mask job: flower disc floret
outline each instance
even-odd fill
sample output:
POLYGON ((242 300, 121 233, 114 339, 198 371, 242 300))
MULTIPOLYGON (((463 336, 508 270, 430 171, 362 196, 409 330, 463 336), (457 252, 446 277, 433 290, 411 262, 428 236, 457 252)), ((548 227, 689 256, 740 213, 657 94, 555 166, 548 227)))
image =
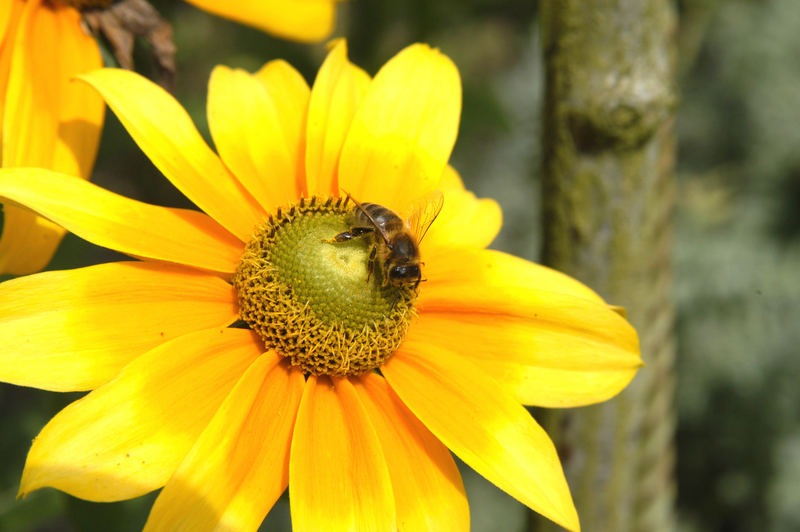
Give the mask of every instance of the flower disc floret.
POLYGON ((259 227, 246 247, 233 279, 237 291, 241 317, 263 340, 267 348, 274 349, 309 374, 344 376, 362 374, 378 367, 388 359, 402 341, 414 311, 415 292, 413 288, 395 287, 385 282, 380 267, 369 268, 369 255, 374 244, 372 238, 361 238, 343 242, 333 242, 333 236, 350 229, 354 207, 344 199, 319 200, 313 197, 280 211, 259 227))

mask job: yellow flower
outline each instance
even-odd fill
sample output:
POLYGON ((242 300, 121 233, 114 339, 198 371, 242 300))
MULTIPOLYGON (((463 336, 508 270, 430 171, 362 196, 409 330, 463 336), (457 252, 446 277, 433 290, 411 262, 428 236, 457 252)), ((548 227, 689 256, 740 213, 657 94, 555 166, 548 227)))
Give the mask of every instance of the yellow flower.
MULTIPOLYGON (((76 75, 102 67, 100 51, 95 41, 81 26, 81 13, 74 7, 104 5, 106 0, 4 0, 0 6, 0 135, 2 139, 2 167, 40 167, 86 178, 90 175, 96 155, 104 112, 103 100, 87 86, 70 81, 76 75)), ((328 36, 333 29, 335 0, 255 0, 234 2, 217 0, 189 0, 189 2, 213 13, 252 25, 279 36, 300 41, 318 41, 328 36)), ((25 274, 40 270, 49 262, 64 233, 63 229, 42 218, 13 206, 4 206, 4 223, 0 240, 0 273, 25 274)))
POLYGON ((333 30, 335 19, 335 7, 339 0, 185 0, 189 3, 214 14, 242 23, 247 24, 279 37, 304 42, 317 42, 329 36, 333 30))
POLYGON ((167 92, 132 72, 107 69, 83 76, 103 97, 150 160, 203 212, 148 205, 108 192, 82 180, 42 169, 0 169, 0 197, 34 210, 85 239, 142 259, 33 275, 0 284, 0 380, 57 391, 94 390, 56 415, 35 439, 23 473, 21 494, 49 485, 93 502, 132 498, 164 486, 147 521, 146 530, 255 529, 288 485, 294 530, 469 530, 469 512, 461 478, 448 448, 486 478, 529 507, 573 531, 580 527, 554 445, 522 404, 556 407, 585 405, 612 397, 631 380, 640 364, 637 337, 631 326, 590 289, 562 274, 500 252, 485 249, 502 225, 497 203, 471 195, 447 163, 456 138, 461 102, 460 76, 448 58, 424 45, 408 46, 371 78, 347 60, 345 42, 336 43, 311 88, 287 62, 273 61, 254 74, 217 66, 210 79, 208 121, 219 156, 207 146, 184 110, 167 92), (436 188, 444 194, 444 207, 421 243, 424 283, 392 284, 383 263, 369 263, 372 245, 387 251, 377 230, 344 243, 336 241, 361 213, 340 197, 340 191, 405 214, 436 188), (309 295, 294 310, 282 305, 296 302, 305 289, 309 295), (358 321, 378 308, 382 316, 358 321))
MULTIPOLYGON (((43 4, 41 0, 5 0, 0 8, 0 124, 2 167, 33 166, 51 169, 88 179, 96 155, 104 112, 103 100, 88 87, 70 81, 74 75, 102 67, 100 52, 93 38, 85 34, 80 26, 80 14, 74 9, 54 4, 43 4)), ((9 205, 3 205, 4 223, 0 240, 0 273, 23 274, 40 270, 49 262, 64 233, 60 227, 28 211, 9 205)))

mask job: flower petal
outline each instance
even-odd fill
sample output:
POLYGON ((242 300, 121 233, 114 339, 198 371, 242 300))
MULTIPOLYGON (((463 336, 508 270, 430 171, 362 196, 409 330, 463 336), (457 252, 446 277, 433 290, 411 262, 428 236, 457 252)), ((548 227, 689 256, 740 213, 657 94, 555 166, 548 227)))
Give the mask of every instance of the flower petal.
POLYGON ((289 151, 283 129, 274 104, 264 86, 258 79, 242 70, 218 65, 213 71, 209 83, 208 106, 208 120, 213 139, 221 158, 238 179, 267 212, 275 212, 278 207, 294 202, 297 198, 296 181, 296 162, 289 151))
POLYGON ((487 198, 479 199, 471 192, 463 188, 460 177, 452 167, 448 166, 439 185, 444 195, 444 201, 441 212, 429 229, 419 246, 423 254, 443 247, 468 246, 484 248, 492 242, 499 232, 502 225, 502 211, 495 200, 487 198))
POLYGON ((251 332, 239 329, 211 329, 185 335, 163 344, 138 358, 126 367, 117 378, 68 406, 49 422, 33 442, 23 474, 20 491, 22 495, 45 486, 53 487, 84 499, 102 502, 132 498, 163 486, 183 459, 231 389, 247 368, 261 353, 260 342, 251 332))
POLYGON ((135 256, 168 261, 231 274, 235 269, 242 251, 242 244, 209 217, 197 211, 160 207, 136 201, 110 192, 78 178, 41 169, 22 168, 18 169, 0 169, 0 199, 23 205, 92 243, 135 256))
POLYGON ((451 250, 445 261, 429 260, 425 273, 431 281, 420 292, 417 307, 421 315, 409 330, 408 337, 453 350, 477 364, 523 403, 541 406, 560 407, 590 404, 610 398, 627 385, 641 365, 637 335, 633 328, 588 288, 560 273, 496 251, 474 250, 451 250))
POLYGON ((506 253, 494 250, 455 249, 451 247, 444 247, 431 250, 426 258, 425 275, 428 279, 425 290, 420 295, 425 296, 428 288, 458 284, 486 285, 494 287, 510 287, 517 286, 538 289, 570 295, 599 303, 604 303, 603 299, 590 288, 579 281, 561 272, 506 253))
POLYGON ((93 38, 82 31, 79 13, 75 9, 62 7, 52 8, 40 7, 40 0, 30 0, 23 13, 15 40, 8 81, 3 129, 3 167, 34 166, 57 170, 68 174, 88 177, 96 155, 104 111, 102 99, 89 88, 71 81, 74 76, 99 67, 102 63, 99 50, 93 38))
POLYGON ((230 285, 217 276, 162 263, 146 262, 118 262, 65 271, 45 272, 0 283, 0 337, 4 338, 3 355, 0 359, 0 380, 14 384, 60 391, 92 390, 112 379, 132 359, 167 340, 193 331, 231 324, 238 316, 233 291, 230 285))
POLYGON ((338 41, 328 55, 320 69, 313 87, 309 104, 307 131, 306 168, 309 194, 324 197, 340 195, 337 176, 339 159, 342 147, 354 115, 362 101, 370 82, 370 78, 365 72, 348 61, 346 41, 342 40, 338 41))
POLYGON ((411 532, 424 531, 468 531, 470 527, 469 507, 460 474, 447 448, 412 414, 381 377, 372 372, 359 379, 354 379, 354 385, 368 416, 377 432, 390 473, 397 511, 398 530, 411 532))
POLYGON ((189 199, 242 241, 248 241, 255 227, 264 219, 264 211, 225 167, 199 134, 188 114, 172 96, 159 86, 134 72, 118 69, 103 69, 79 76, 100 93, 134 140, 160 171, 189 199))
POLYGON ((307 196, 306 189, 304 165, 305 135, 305 127, 308 103, 310 95, 310 89, 301 74, 285 61, 281 60, 274 60, 265 64, 254 76, 266 89, 274 106, 286 140, 291 159, 295 162, 296 196, 292 199, 307 196))
POLYGON ((292 431, 304 384, 302 372, 291 368, 275 353, 266 353, 254 362, 232 390, 155 502, 145 527, 145 532, 183 530, 256 530, 272 506, 289 483, 289 451, 292 431))
MULTIPOLYGON (((10 0, 0 5, 0 54, 5 53, 12 48, 8 43, 13 40, 13 36, 15 33, 15 28, 18 22, 20 13, 25 4, 22 0, 10 0)), ((3 95, 5 84, 0 81, 0 102, 2 102, 5 95, 3 95)), ((2 80, 5 74, 0 74, 0 80, 2 80)), ((5 70, 0 70, 1 73, 5 70)))
POLYGON ((424 313, 408 332, 408 339, 452 350, 481 368, 484 373, 491 376, 520 402, 524 404, 548 407, 570 407, 587 405, 607 400, 625 388, 635 375, 641 363, 635 355, 602 342, 571 335, 568 331, 557 331, 514 316, 490 316, 479 314, 450 314, 424 313))
POLYGON ((451 61, 437 50, 420 43, 406 48, 384 65, 372 81, 361 105, 354 117, 342 150, 339 166, 339 182, 342 188, 353 194, 356 199, 382 204, 399 213, 416 199, 435 189, 445 168, 456 138, 461 107, 461 87, 458 71, 451 61))
POLYGON ((308 378, 301 402, 291 447, 289 488, 291 504, 292 527, 295 532, 384 531, 396 531, 394 502, 389 474, 378 437, 350 382, 346 379, 332 379, 312 375, 308 378))
MULTIPOLYGON (((62 7, 42 7, 38 1, 27 2, 16 36, 8 35, 14 41, 4 43, 3 54, 10 56, 0 62, 10 61, 7 91, 2 83, 4 113, 0 112, 5 124, 0 128, 3 132, 3 167, 37 166, 87 178, 94 164, 104 113, 104 102, 95 92, 81 84, 72 82, 72 76, 103 66, 99 50, 94 39, 82 31, 79 13, 74 9, 62 7)), ((25 210, 7 205, 2 238, 0 242, 0 272, 24 274, 42 269, 50 260, 64 233, 63 229, 25 210)))
POLYGON ((38 271, 47 266, 61 241, 66 230, 51 222, 29 211, 10 204, 2 204, 3 218, 2 236, 0 238, 0 274, 23 275, 38 271))
POLYGON ((578 519, 555 448, 548 436, 527 411, 476 366, 464 361, 447 350, 406 340, 390 360, 381 367, 384 376, 400 398, 431 432, 477 472, 526 505, 564 527, 574 531, 579 529, 578 519))
POLYGON ((217 15, 242 23, 250 25, 280 37, 305 42, 318 42, 332 33, 335 20, 335 0, 293 0, 289 2, 282 0, 239 0, 235 2, 216 0, 186 0, 191 4, 217 15))

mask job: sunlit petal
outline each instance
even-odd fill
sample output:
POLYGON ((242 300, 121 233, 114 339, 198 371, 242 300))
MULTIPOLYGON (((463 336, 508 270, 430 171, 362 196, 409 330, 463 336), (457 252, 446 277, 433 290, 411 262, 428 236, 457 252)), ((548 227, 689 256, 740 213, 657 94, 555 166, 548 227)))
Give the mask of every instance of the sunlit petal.
POLYGON ((420 292, 418 303, 421 318, 410 328, 408 337, 428 342, 434 346, 448 347, 477 364, 524 404, 557 407, 585 405, 608 399, 620 391, 634 376, 641 363, 637 336, 631 325, 587 287, 556 271, 495 251, 460 249, 439 256, 440 262, 431 257, 425 272, 431 281, 420 292))
POLYGON ((305 140, 305 128, 310 89, 302 75, 288 63, 282 60, 274 60, 267 63, 254 75, 264 86, 272 101, 284 134, 291 159, 295 162, 295 172, 294 176, 296 189, 295 199, 307 195, 304 166, 305 140))
POLYGON ((188 114, 174 98, 161 87, 134 72, 118 69, 102 69, 80 76, 100 93, 134 140, 153 163, 169 180, 195 204, 241 240, 247 241, 264 216, 264 211, 225 167, 199 134, 188 114))
POLYGON ((0 359, 0 380, 14 384, 60 391, 90 390, 109 381, 132 359, 167 340, 194 331, 232 323, 238 316, 233 288, 217 276, 182 267, 152 262, 118 262, 65 271, 45 272, 0 283, 0 335, 4 340, 3 355, 0 359))
POLYGON ((354 117, 342 150, 339 166, 339 185, 359 199, 384 205, 400 213, 416 199, 435 189, 445 168, 456 139, 461 108, 461 86, 458 71, 449 58, 425 45, 415 44, 400 52, 377 73, 354 117))
POLYGON ((145 532, 182 530, 256 530, 272 505, 286 488, 289 481, 289 453, 292 431, 304 384, 302 372, 293 370, 274 353, 266 353, 253 363, 228 396, 157 499, 145 528, 145 532))
POLYGON ((146 353, 127 366, 117 378, 68 406, 53 418, 35 439, 27 459, 20 490, 23 495, 45 486, 54 487, 78 497, 94 501, 113 501, 135 497, 165 485, 231 389, 247 368, 261 353, 260 342, 248 331, 237 329, 212 329, 181 336, 146 353))
POLYGON ((291 447, 289 491, 290 495, 293 530, 297 532, 396 531, 394 502, 389 474, 378 437, 350 382, 345 379, 335 379, 333 384, 330 378, 310 376, 303 393, 291 447))
POLYGON ((214 14, 256 27, 280 37, 305 42, 318 42, 331 34, 335 20, 335 0, 249 0, 238 0, 234 2, 219 0, 186 0, 186 1, 214 14))
POLYGON ((197 211, 160 207, 136 201, 110 192, 78 178, 45 170, 23 168, 19 169, 0 169, 0 198, 27 207, 90 242, 135 256, 168 261, 221 272, 233 273, 241 255, 242 244, 209 217, 197 211))
POLYGON ((319 71, 313 87, 309 106, 307 130, 306 167, 309 194, 324 197, 340 194, 337 179, 338 164, 343 142, 349 130, 353 116, 360 105, 371 80, 365 72, 348 61, 346 41, 340 39, 331 51, 319 71))
POLYGON ((423 254, 429 253, 433 250, 458 246, 465 246, 483 248, 489 245, 497 235, 502 225, 502 212, 497 202, 492 199, 484 198, 478 199, 472 192, 465 190, 449 190, 444 193, 444 200, 441 212, 429 229, 421 243, 420 249, 423 254))
MULTIPOLYGON (((73 76, 102 66, 99 50, 93 38, 81 29, 79 13, 72 8, 41 6, 37 0, 26 3, 23 19, 14 22, 0 53, 0 101, 6 112, 0 111, 0 117, 4 122, 0 129, 3 133, 2 163, 4 167, 25 166, 43 167, 86 178, 90 174, 96 155, 105 107, 103 101, 93 90, 72 80, 73 76), (6 72, 9 80, 6 92, 6 72), (21 29, 14 35, 17 26, 21 29)), ((4 213, 4 224, 0 247, 0 273, 22 274, 40 270, 49 262, 64 233, 62 228, 29 212, 13 206, 7 206, 4 213)), ((16 12, 8 14, 7 24, 12 18, 20 18, 19 2, 7 2, 16 12)))
POLYGON ((282 124, 274 103, 263 85, 257 78, 242 70, 218 66, 213 70, 209 84, 208 105, 208 120, 213 139, 222 159, 238 179, 267 212, 275 212, 277 207, 286 205, 298 199, 295 181, 296 162, 290 153, 282 124))
POLYGON ((461 249, 448 246, 432 247, 426 257, 425 274, 429 281, 421 296, 426 297, 426 292, 450 285, 471 283, 475 286, 486 286, 509 287, 518 286, 530 289, 538 289, 570 295, 603 304, 602 298, 588 286, 565 274, 551 268, 502 252, 494 250, 461 249))
POLYGON ((383 374, 399 397, 433 434, 476 471, 502 489, 534 510, 570 530, 579 530, 578 519, 555 447, 544 431, 515 399, 476 366, 464 361, 447 350, 407 341, 382 368, 383 374))
POLYGON ((390 473, 397 511, 397 529, 402 532, 468 531, 470 527, 469 507, 460 474, 447 448, 407 409, 382 378, 375 374, 370 373, 359 379, 354 379, 355 388, 371 422, 376 429, 390 473))

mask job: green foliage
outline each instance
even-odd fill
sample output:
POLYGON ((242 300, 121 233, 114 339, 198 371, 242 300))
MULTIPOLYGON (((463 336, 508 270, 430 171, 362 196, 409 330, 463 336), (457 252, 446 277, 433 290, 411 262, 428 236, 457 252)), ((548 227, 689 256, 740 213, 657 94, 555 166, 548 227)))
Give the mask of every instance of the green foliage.
POLYGON ((798 231, 800 144, 800 34, 800 5, 791 0, 760 2, 742 0, 722 3, 709 24, 706 39, 693 68, 686 75, 679 117, 679 222, 676 243, 676 292, 679 315, 679 366, 678 405, 680 416, 678 447, 680 509, 688 530, 756 531, 761 530, 797 530, 800 525, 800 504, 796 487, 800 482, 800 464, 796 444, 800 435, 800 389, 797 385, 800 369, 796 346, 800 345, 800 276, 800 241, 798 231))

